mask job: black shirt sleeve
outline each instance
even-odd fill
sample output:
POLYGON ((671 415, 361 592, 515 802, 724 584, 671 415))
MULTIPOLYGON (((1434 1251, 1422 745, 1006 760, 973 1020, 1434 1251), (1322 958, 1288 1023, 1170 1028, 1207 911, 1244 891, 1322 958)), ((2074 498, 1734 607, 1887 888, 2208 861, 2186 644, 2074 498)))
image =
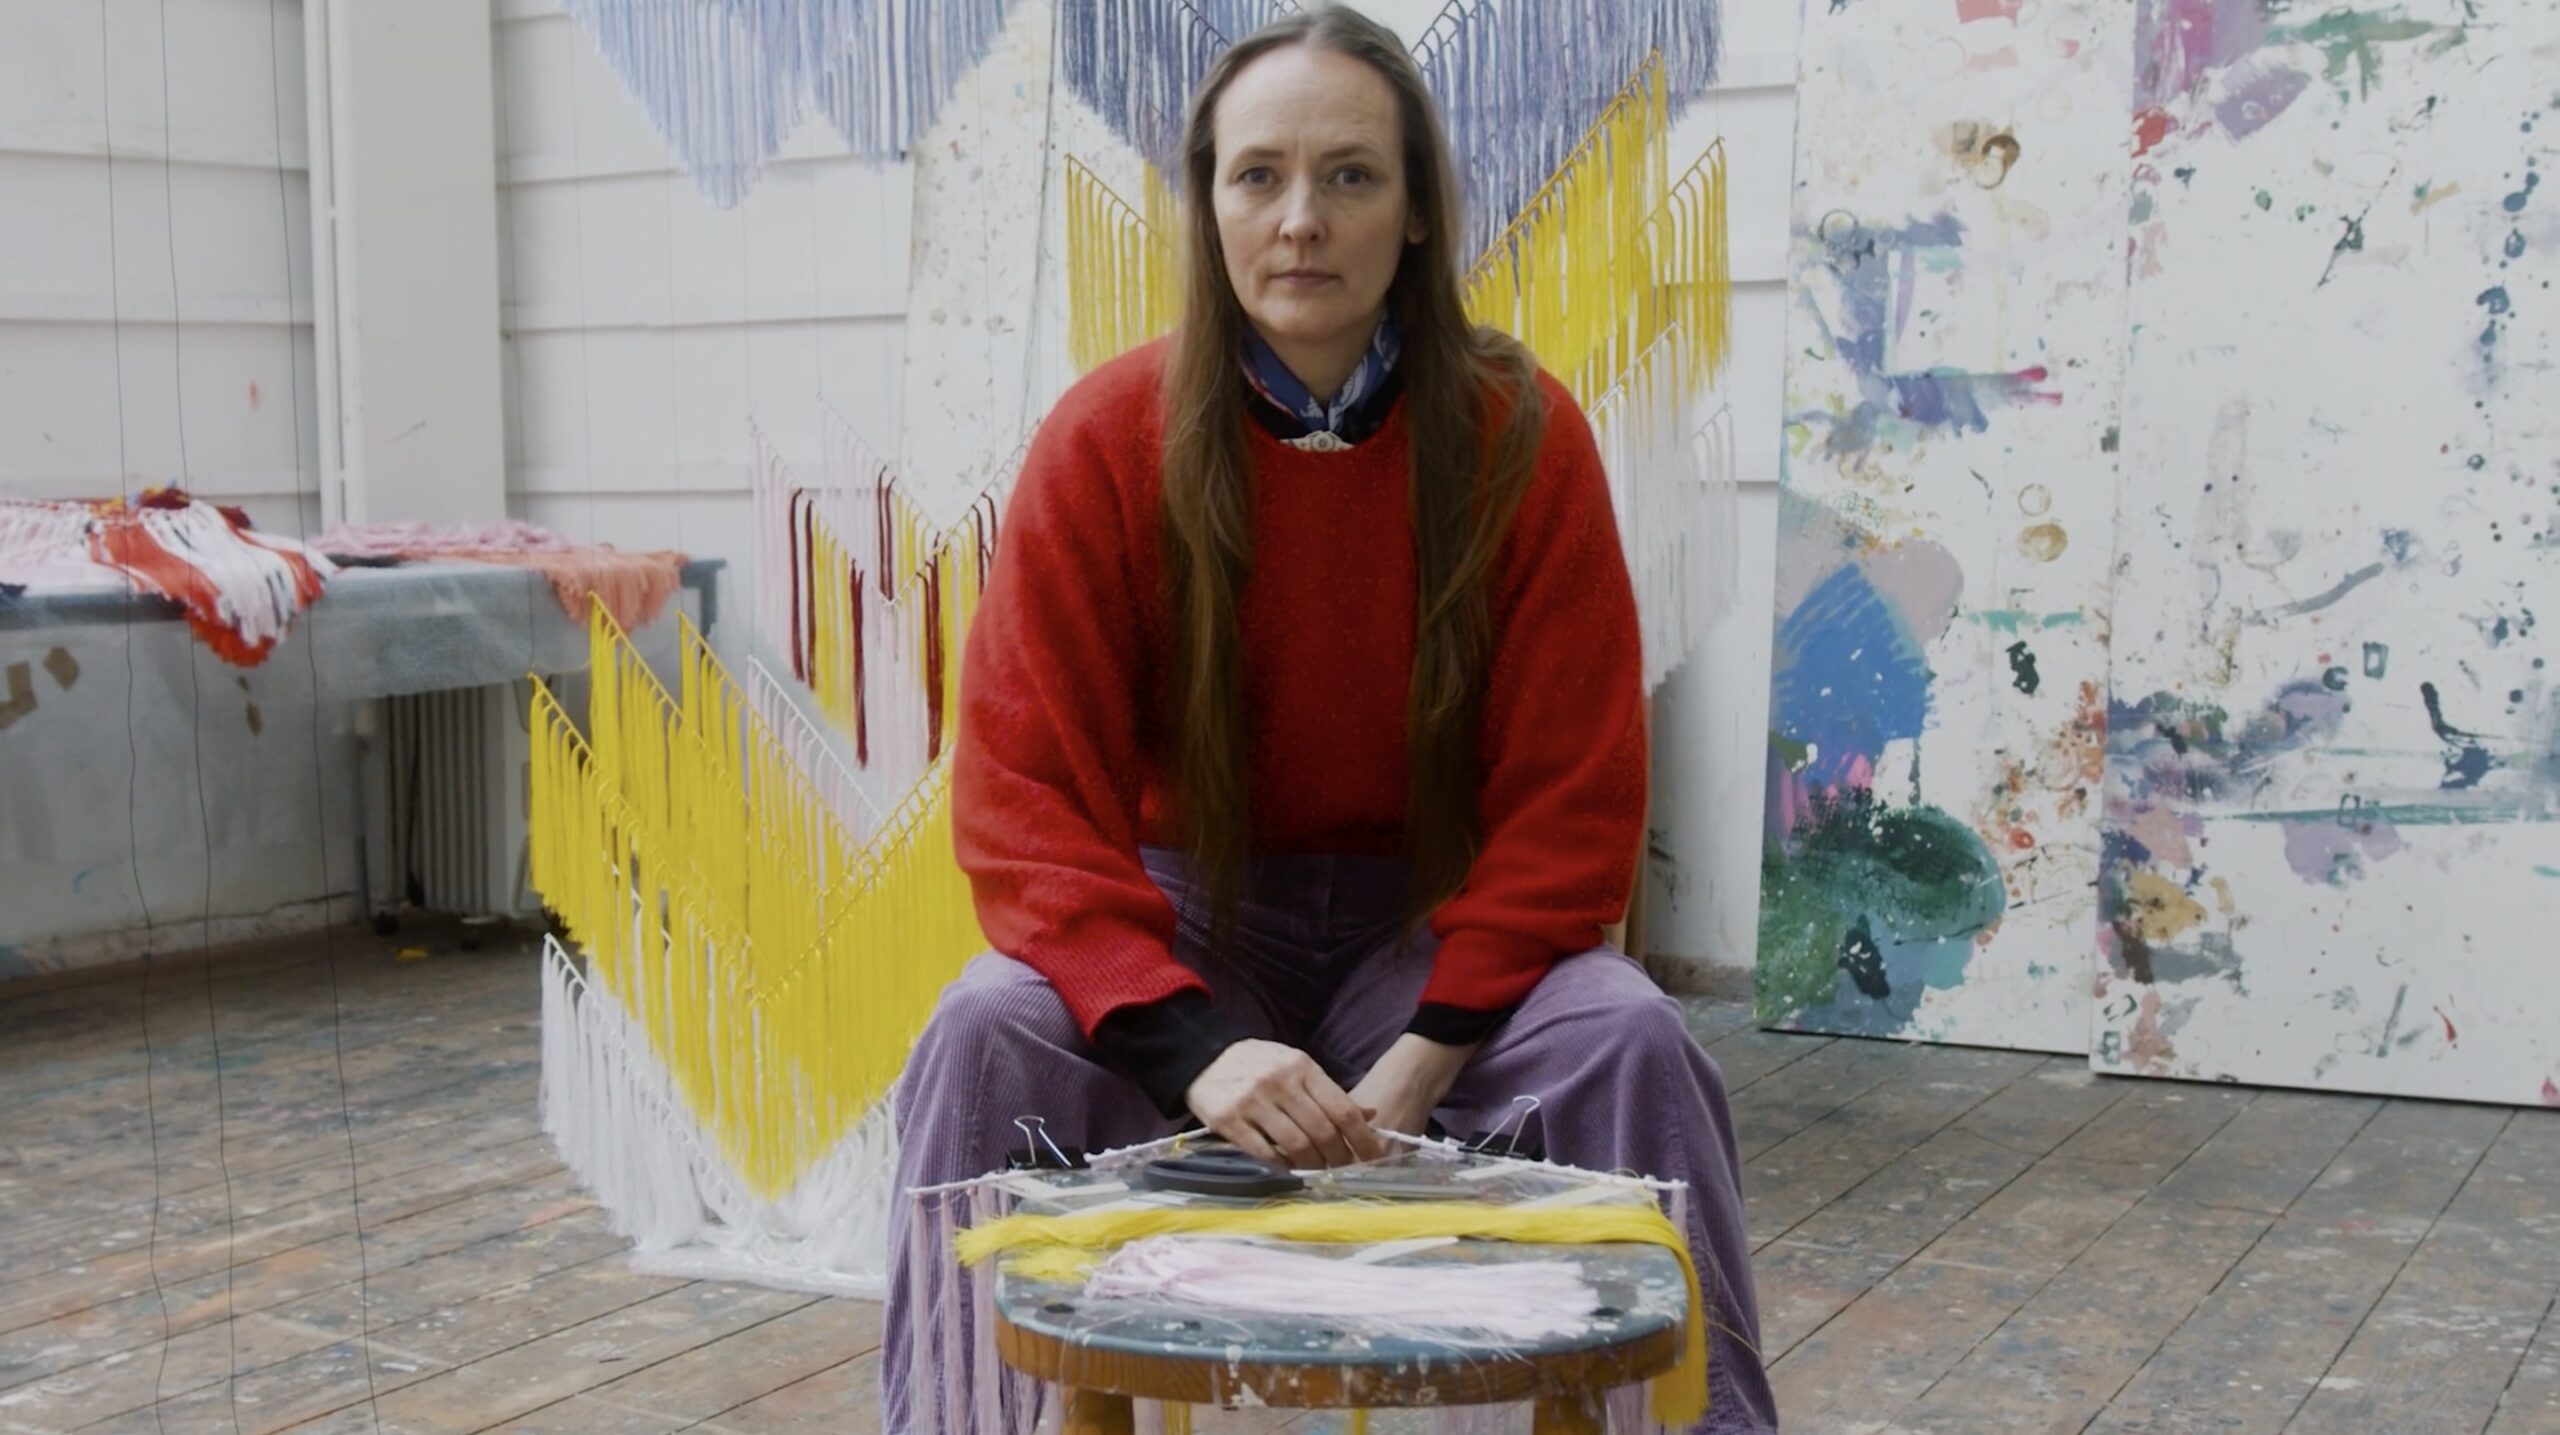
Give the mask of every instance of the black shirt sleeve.
POLYGON ((1488 1038, 1517 1008, 1511 1007, 1482 1011, 1434 1002, 1420 1003, 1405 1031, 1450 1046, 1475 1046, 1488 1038))
POLYGON ((1187 1087, 1231 1045, 1243 1038, 1204 992, 1186 988, 1156 1002, 1117 1008, 1104 1017, 1094 1032, 1094 1042, 1108 1065, 1134 1080, 1162 1113, 1172 1118, 1185 1113, 1187 1087))

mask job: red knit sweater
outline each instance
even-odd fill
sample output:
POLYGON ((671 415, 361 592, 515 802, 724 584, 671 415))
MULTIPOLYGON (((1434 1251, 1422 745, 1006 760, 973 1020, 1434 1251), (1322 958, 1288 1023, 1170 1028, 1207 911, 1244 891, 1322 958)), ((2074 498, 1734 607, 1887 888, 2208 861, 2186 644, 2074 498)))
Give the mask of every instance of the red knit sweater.
MULTIPOLYGON (((1176 916, 1141 865, 1141 845, 1171 845, 1169 756, 1150 747, 1171 632, 1160 589, 1161 342, 1111 362, 1073 386, 1040 427, 1019 474, 964 663, 954 782, 957 851, 991 944, 1043 974, 1089 1036, 1110 1012, 1206 987, 1170 954, 1176 916)), ((1647 784, 1638 619, 1600 460, 1588 423, 1559 383, 1540 376, 1552 408, 1536 473, 1507 541, 1493 605, 1495 643, 1480 747, 1482 848, 1463 889, 1433 916, 1441 943, 1422 1003, 1486 1012, 1517 1004, 1559 956, 1595 947, 1629 894, 1647 784)), ((1400 401, 1380 432, 1347 452, 1301 452, 1247 423, 1254 480, 1255 564, 1241 604, 1253 849, 1260 853, 1390 854, 1399 851, 1409 776, 1405 731, 1417 588, 1408 497, 1408 434, 1400 401)))

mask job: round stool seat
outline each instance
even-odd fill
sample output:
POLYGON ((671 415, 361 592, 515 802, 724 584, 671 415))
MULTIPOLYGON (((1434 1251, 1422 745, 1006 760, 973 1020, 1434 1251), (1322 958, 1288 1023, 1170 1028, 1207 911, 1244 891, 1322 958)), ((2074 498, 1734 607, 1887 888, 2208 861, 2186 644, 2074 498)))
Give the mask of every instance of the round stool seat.
MULTIPOLYGON (((1687 1297, 1683 1269, 1670 1251, 1643 1245, 1558 1246, 1466 1241, 1389 1257, 1396 1266, 1562 1261, 1576 1266, 1599 1299, 1584 1328, 1570 1336, 1499 1344, 1454 1334, 1377 1328, 1354 1317, 1247 1314, 1153 1300, 1085 1299, 1080 1287, 998 1274, 994 1295, 996 1344, 1008 1366, 1069 1390, 1067 1431, 1127 1431, 1130 1398, 1227 1406, 1384 1409, 1536 1401, 1539 1431, 1599 1430, 1596 1414, 1605 1391, 1662 1374, 1678 1361, 1687 1297)), ((1292 1246, 1310 1253, 1352 1257, 1355 1247, 1292 1246)))

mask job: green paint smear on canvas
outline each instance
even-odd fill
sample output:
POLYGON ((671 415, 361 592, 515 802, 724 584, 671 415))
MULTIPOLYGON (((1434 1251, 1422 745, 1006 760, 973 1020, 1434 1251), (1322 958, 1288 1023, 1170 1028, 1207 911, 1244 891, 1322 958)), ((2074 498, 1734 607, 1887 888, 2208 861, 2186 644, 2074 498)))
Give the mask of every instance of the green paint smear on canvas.
POLYGON ((1965 615, 1969 620, 2000 634, 2016 635, 2029 628, 2049 630, 2054 628, 2080 625, 2084 620, 2084 614, 2074 611, 2040 614, 2013 609, 1974 611, 1965 615))
POLYGON ((2538 875, 2548 878, 2560 879, 2560 867, 2555 867, 2544 865, 2538 865, 2535 869, 2538 875))
MULTIPOLYGON (((2323 52, 2325 78, 2338 87, 2341 97, 2350 97, 2345 79, 2350 64, 2356 69, 2354 98, 2368 97, 2380 82, 2381 45, 2414 41, 2439 32, 2432 23, 2386 14, 2338 10, 2306 24, 2270 28, 2268 41, 2310 44, 2323 52)), ((2429 52, 2433 56, 2466 42, 2466 32, 2457 28, 2445 31, 2429 52)))
MULTIPOLYGON (((2397 826, 2435 826, 2496 825, 2537 820, 2528 814, 2520 798, 2489 801, 2467 807, 2432 804, 2371 804, 2353 809, 2353 815, 2359 822, 2387 822, 2397 826)), ((2229 813, 2231 820, 2254 823, 2289 823, 2337 821, 2340 808, 2229 813)))
MULTIPOLYGON (((1898 947, 1968 937, 1995 923, 2005 910, 2006 893, 1995 859, 1981 838, 1957 819, 1934 807, 1886 808, 1862 792, 1823 802, 1810 820, 1764 858, 1756 1015, 1770 1025, 1831 1000, 1838 989, 1841 956, 1851 929, 1861 925, 1879 943, 1898 947)), ((1951 986, 1961 980, 1964 951, 1933 964, 1922 978, 1931 986, 1951 986)))

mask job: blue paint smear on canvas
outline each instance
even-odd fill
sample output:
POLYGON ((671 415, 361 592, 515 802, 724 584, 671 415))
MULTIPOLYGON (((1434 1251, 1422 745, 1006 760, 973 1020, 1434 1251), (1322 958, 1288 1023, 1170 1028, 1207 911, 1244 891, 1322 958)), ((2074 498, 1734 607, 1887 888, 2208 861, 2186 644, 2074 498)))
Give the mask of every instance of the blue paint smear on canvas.
POLYGON ((1836 291, 1836 314, 1826 319, 1807 293, 1806 303, 1831 348, 1855 380, 1858 399, 1843 412, 1800 410, 1790 421, 1826 431, 1822 452, 1833 458, 1858 455, 1880 446, 1906 446, 1924 433, 1963 434, 1987 431, 1992 411, 2022 404, 2058 404, 2060 395, 2038 387, 2049 375, 2041 365, 2008 372, 1978 373, 1942 367, 1898 372, 1889 368, 1889 344, 1911 325, 1914 290, 1923 264, 1936 271, 1961 268, 1964 226, 1952 216, 1943 214, 1896 227, 1870 225, 1836 212, 1807 240, 1815 249, 1815 266, 1799 268, 1802 279, 1827 271, 1836 291))
POLYGON ((1871 765, 1892 740, 1918 737, 1926 722, 1931 674, 1917 641, 1896 609, 1875 589, 1859 566, 1851 563, 1829 576, 1781 623, 1777 632, 1772 695, 1773 727, 1790 740, 1814 750, 1805 778, 1817 787, 1849 780, 1851 764, 1860 759, 1871 765))
POLYGON ((1768 844, 1763 859, 1757 1009, 1765 1022, 1833 1032, 1884 1035, 1906 1030, 1928 991, 1960 985, 1978 935, 1998 921, 2006 907, 2006 888, 1989 847, 1966 823, 1925 802, 1890 805, 1875 792, 1876 766, 1890 743, 1919 738, 1928 721, 1932 675, 1921 643, 1901 609, 1857 561, 1846 562, 1819 581, 1777 626, 1773 677, 1768 844))

